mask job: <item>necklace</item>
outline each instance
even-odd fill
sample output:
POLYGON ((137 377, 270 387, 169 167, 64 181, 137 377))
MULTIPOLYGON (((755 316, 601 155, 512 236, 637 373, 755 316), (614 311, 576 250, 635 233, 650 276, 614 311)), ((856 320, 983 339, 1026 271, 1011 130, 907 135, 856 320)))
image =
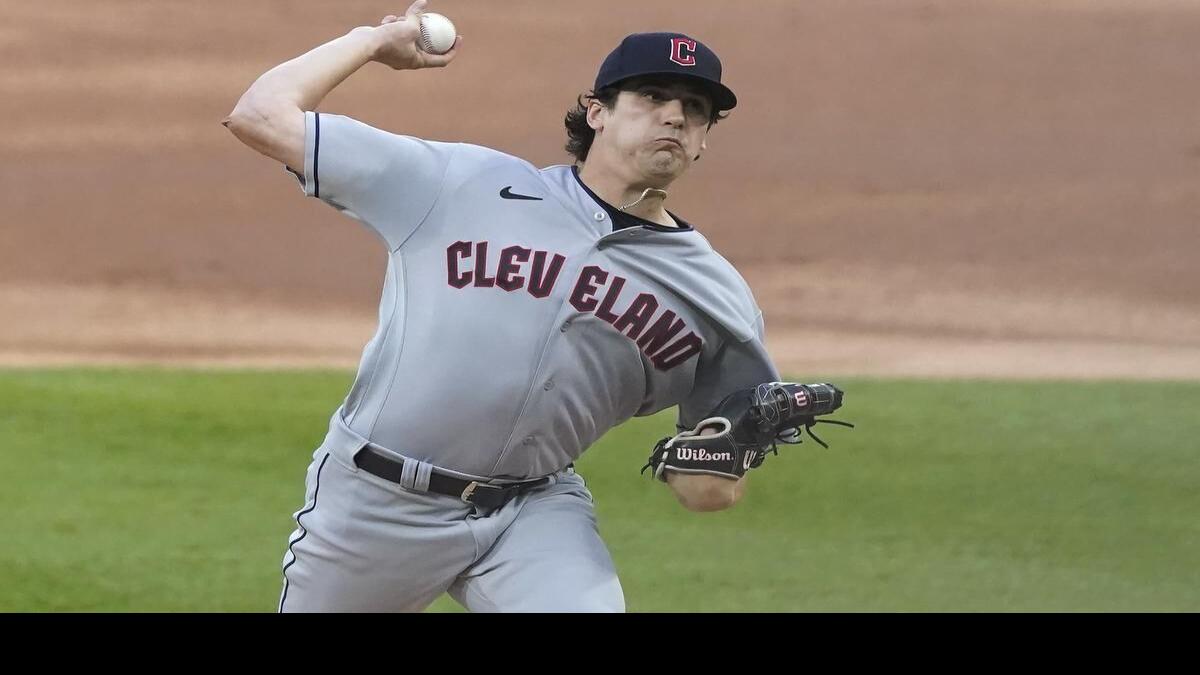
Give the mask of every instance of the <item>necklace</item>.
POLYGON ((655 193, 656 196, 661 195, 660 198, 664 200, 667 198, 668 194, 665 190, 653 188, 646 188, 638 199, 624 206, 619 207, 619 211, 623 212, 641 202, 649 197, 651 193, 655 193))

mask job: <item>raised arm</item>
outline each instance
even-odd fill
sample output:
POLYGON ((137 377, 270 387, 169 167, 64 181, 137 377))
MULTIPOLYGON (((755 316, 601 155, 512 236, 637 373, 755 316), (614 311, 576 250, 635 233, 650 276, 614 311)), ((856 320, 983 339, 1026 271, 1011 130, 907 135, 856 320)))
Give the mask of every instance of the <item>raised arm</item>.
POLYGON ((279 161, 298 172, 303 172, 305 145, 305 112, 314 109, 326 95, 353 73, 370 61, 377 61, 398 70, 443 67, 453 60, 461 43, 460 37, 452 49, 443 55, 428 54, 419 48, 419 16, 426 6, 426 0, 416 0, 402 18, 390 14, 377 26, 356 27, 347 34, 273 68, 259 77, 243 95, 223 124, 242 142, 261 153, 279 161))

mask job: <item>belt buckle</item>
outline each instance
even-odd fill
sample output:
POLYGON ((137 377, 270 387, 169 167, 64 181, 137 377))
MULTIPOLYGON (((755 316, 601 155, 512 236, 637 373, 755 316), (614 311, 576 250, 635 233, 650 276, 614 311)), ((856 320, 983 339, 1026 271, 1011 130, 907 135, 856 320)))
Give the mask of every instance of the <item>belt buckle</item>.
POLYGON ((478 481, 471 481, 462 492, 460 497, 462 501, 470 503, 473 495, 477 487, 480 485, 478 481))
POLYGON ((460 497, 464 502, 475 504, 486 507, 493 508, 501 504, 505 501, 502 497, 506 491, 506 488, 476 481, 471 481, 463 491, 460 497), (473 499, 476 497, 489 497, 480 501, 473 499))

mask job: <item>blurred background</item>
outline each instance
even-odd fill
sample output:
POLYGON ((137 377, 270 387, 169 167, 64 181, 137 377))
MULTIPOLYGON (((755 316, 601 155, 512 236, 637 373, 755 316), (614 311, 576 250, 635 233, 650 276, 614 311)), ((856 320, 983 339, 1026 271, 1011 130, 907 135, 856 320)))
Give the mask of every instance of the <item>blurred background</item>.
MULTIPOLYGON (((1200 127, 1200 0, 718 0, 577 2, 434 0, 428 10, 447 14, 466 38, 458 59, 445 70, 401 73, 369 63, 319 106, 398 133, 491 146, 543 165, 567 163, 562 116, 593 80, 600 61, 628 32, 672 30, 693 34, 718 52, 741 105, 709 135, 709 152, 672 191, 667 206, 691 222, 745 275, 765 312, 769 347, 790 379, 851 382, 857 431, 834 433, 847 455, 799 450, 756 477, 755 502, 698 522, 633 474, 670 418, 643 421, 606 440, 583 461, 635 610, 1200 609, 1200 421, 1200 127), (713 605, 654 570, 664 559, 724 597, 713 605), (728 579, 729 565, 761 565, 773 560, 759 580, 728 579), (647 531, 645 509, 665 515, 647 531)), ((0 0, 0 475, 8 479, 0 504, 10 516, 0 548, 0 610, 271 610, 290 513, 301 505, 303 468, 374 329, 386 253, 367 229, 302 193, 291 174, 240 144, 220 123, 259 73, 350 30, 406 8, 379 2, 115 0, 28 3, 0 0)))
MULTIPOLYGON (((601 58, 628 32, 669 29, 693 33, 716 49, 742 105, 712 132, 711 150, 670 196, 670 207, 691 221, 746 275, 765 311, 772 349, 788 371, 927 375, 1195 377, 1200 375, 1200 234, 1200 132, 1197 128, 1200 4, 1191 0, 756 0, 752 3, 612 1, 593 6, 555 2, 442 0, 431 7, 452 17, 466 41, 459 59, 442 72, 398 73, 371 63, 320 106, 396 132, 489 145, 544 165, 567 162, 561 116, 592 81, 601 58)), ((240 144, 219 124, 254 78, 271 67, 396 8, 376 2, 106 0, 86 4, 5 2, 0 35, 0 155, 0 339, 0 363, 174 361, 352 365, 371 334, 385 256, 369 231, 301 193, 292 176, 240 144)))

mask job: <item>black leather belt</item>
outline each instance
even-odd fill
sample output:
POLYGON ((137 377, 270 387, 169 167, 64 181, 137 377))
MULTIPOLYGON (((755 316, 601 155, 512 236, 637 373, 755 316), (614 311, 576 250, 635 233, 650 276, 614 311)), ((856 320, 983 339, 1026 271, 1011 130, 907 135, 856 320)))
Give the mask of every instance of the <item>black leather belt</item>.
MULTIPOLYGON (((497 508, 504 505, 509 499, 526 490, 548 483, 550 478, 545 477, 528 481, 501 485, 497 485, 453 477, 433 470, 429 478, 428 491, 459 498, 463 501, 487 508, 497 508)), ((362 449, 355 457, 355 462, 358 467, 372 474, 393 482, 401 483, 403 461, 383 455, 368 446, 362 449)))

